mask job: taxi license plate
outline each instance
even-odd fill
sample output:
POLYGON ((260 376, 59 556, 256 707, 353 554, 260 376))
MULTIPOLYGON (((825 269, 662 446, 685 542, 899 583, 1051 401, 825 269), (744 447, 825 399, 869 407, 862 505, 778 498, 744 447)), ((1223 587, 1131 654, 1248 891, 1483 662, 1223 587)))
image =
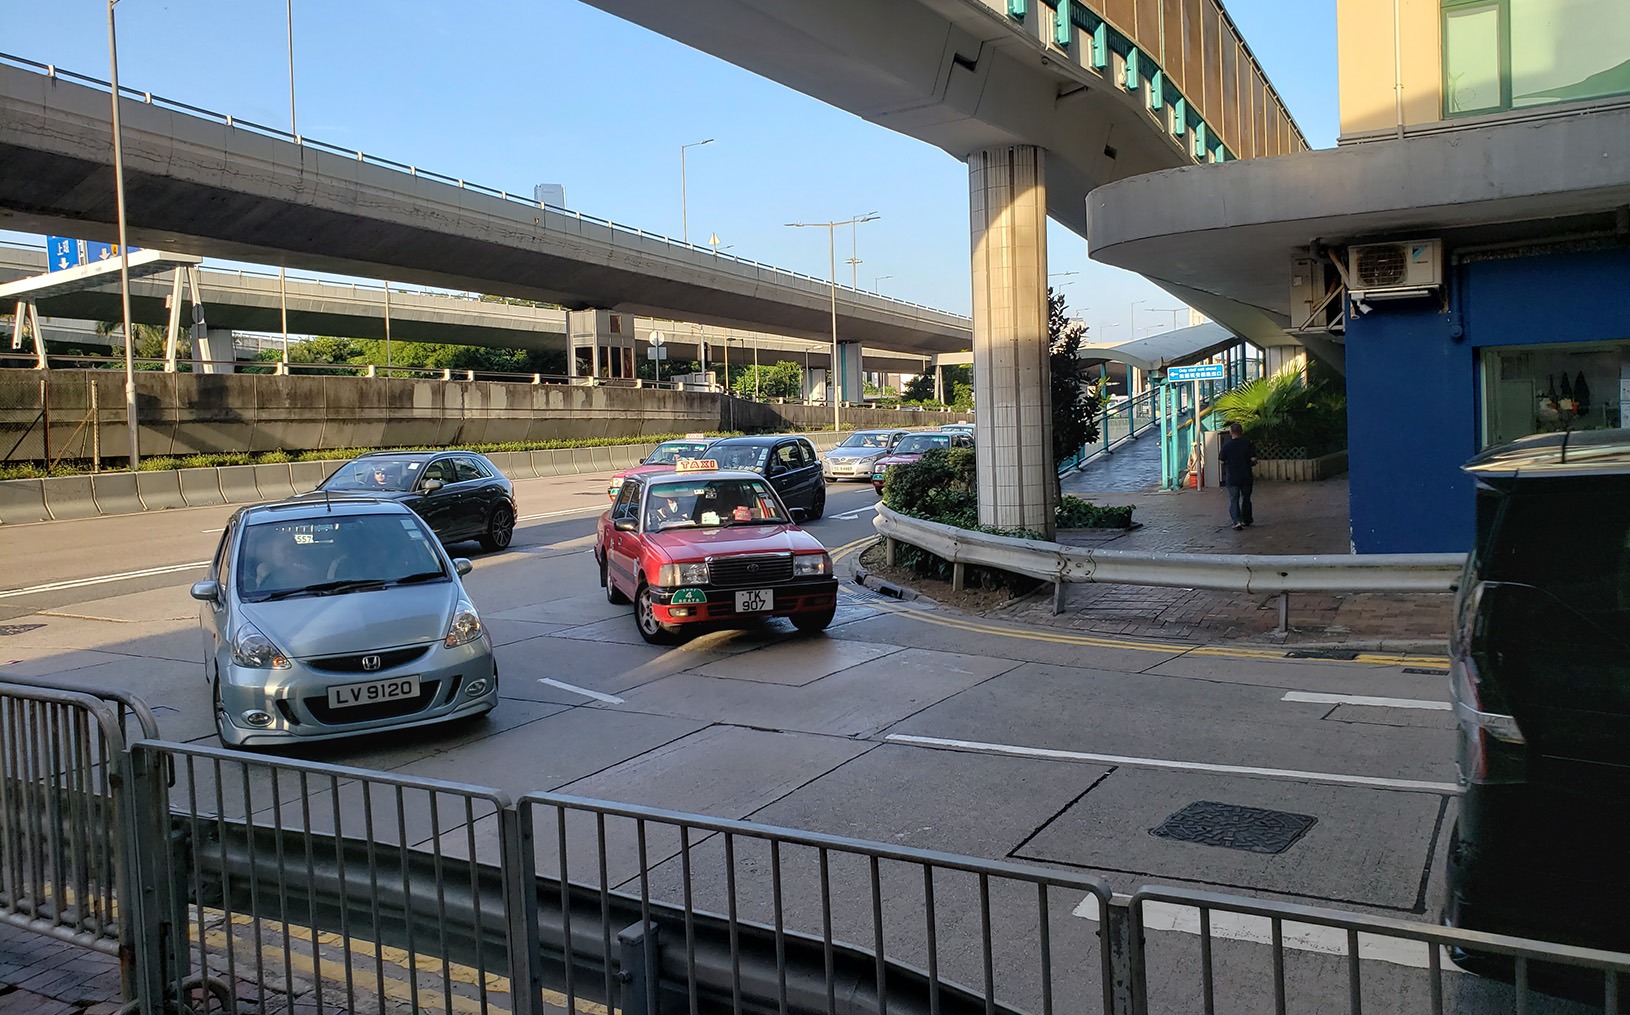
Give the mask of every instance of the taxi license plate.
POLYGON ((331 708, 339 708, 373 704, 417 696, 420 692, 420 677, 416 675, 371 682, 329 686, 328 691, 328 703, 331 708))
POLYGON ((761 612, 774 610, 774 597, 772 589, 736 591, 735 596, 736 611, 740 613, 761 612))

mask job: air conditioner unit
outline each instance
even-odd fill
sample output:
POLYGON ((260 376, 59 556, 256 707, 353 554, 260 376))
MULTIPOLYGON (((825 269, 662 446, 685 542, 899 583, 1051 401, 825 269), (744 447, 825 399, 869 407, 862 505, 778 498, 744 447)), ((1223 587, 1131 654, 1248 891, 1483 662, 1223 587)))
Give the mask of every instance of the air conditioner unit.
POLYGON ((1400 299, 1429 295, 1442 286, 1442 241, 1435 239, 1355 245, 1348 249, 1349 285, 1350 293, 1355 299, 1368 300, 1400 299))

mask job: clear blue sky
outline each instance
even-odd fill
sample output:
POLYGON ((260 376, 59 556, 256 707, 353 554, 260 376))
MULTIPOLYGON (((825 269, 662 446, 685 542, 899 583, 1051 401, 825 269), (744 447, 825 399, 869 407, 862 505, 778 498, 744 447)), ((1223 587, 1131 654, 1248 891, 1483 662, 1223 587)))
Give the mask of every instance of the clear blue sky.
MULTIPOLYGON (((786 229, 782 223, 842 218, 877 210, 882 219, 860 227, 859 284, 898 297, 966 314, 970 309, 966 168, 941 150, 891 132, 572 0, 293 0, 297 118, 301 134, 522 194, 540 182, 561 182, 574 209, 653 231, 681 234, 679 145, 712 137, 716 142, 687 154, 690 238, 702 242, 715 232, 734 253, 825 278, 828 268, 824 231, 786 229)), ((121 84, 272 126, 288 126, 288 77, 284 0, 122 0, 117 9, 121 84)), ((1227 8, 1315 148, 1332 146, 1337 133, 1334 0, 1231 0, 1227 8)), ((0 50, 106 79, 108 66, 105 6, 100 0, 0 0, 0 50)), ((1055 225, 1049 233, 1050 272, 1078 272, 1055 281, 1098 339, 1125 340, 1131 302, 1157 309, 1181 304, 1140 278, 1091 263, 1083 240, 1055 225)), ((1172 318, 1139 310, 1138 331, 1172 318)), ((848 278, 846 238, 838 252, 840 279, 848 278)))

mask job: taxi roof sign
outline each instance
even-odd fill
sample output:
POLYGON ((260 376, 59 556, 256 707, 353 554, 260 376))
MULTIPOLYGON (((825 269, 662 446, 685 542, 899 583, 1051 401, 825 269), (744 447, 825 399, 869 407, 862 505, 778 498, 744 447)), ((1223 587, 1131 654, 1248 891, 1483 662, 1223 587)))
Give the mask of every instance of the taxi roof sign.
POLYGON ((684 434, 685 439, 694 440, 701 440, 706 438, 706 434, 699 432, 693 432, 684 434))
POLYGON ((678 458, 675 464, 675 470, 679 473, 707 471, 715 471, 719 468, 717 460, 712 459, 702 459, 678 458))

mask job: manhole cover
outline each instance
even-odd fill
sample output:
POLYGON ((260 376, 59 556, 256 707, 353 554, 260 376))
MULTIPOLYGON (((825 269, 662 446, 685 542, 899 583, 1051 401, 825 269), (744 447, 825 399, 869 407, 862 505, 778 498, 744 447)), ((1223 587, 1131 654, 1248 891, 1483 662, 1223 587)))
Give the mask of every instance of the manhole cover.
POLYGON ((0 636, 10 636, 41 628, 45 626, 42 622, 33 624, 0 625, 0 636))
POLYGON ((1184 842, 1269 854, 1281 853, 1299 840, 1317 820, 1311 816, 1212 801, 1199 801, 1187 806, 1170 816, 1150 833, 1158 837, 1184 842))
POLYGON ((1288 658, 1339 660, 1349 661, 1357 659, 1359 652, 1355 650, 1329 649, 1302 649, 1288 651, 1284 654, 1288 658))

